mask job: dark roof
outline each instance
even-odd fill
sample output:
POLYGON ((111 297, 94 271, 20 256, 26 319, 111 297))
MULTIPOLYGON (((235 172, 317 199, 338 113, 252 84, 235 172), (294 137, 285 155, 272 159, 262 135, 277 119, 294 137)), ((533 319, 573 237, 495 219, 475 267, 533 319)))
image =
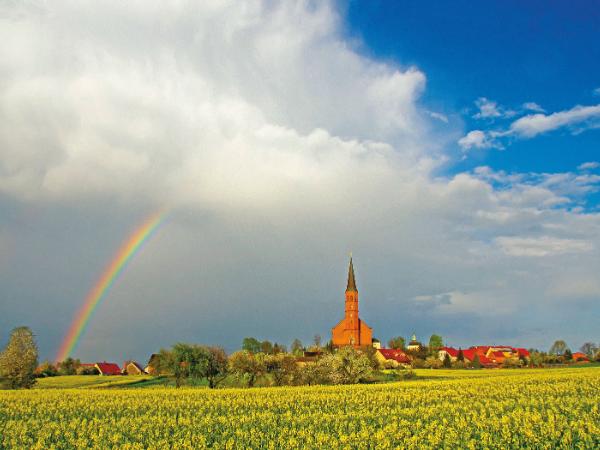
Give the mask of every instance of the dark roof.
POLYGON ((352 257, 350 257, 349 267, 348 272, 348 279, 346 292, 350 291, 357 292, 357 290, 355 280, 352 257))

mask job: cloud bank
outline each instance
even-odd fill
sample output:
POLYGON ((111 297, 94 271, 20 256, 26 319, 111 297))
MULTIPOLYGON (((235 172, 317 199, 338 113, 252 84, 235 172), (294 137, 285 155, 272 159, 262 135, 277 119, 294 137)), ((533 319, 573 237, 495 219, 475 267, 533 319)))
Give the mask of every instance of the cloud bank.
MULTIPOLYGON (((335 3, 307 2, 130 3, 106 2, 92 7, 79 2, 59 1, 41 5, 34 3, 4 4, 0 16, 0 38, 19 44, 0 48, 0 214, 0 282, 3 301, 0 324, 4 330, 26 322, 39 334, 43 355, 53 354, 77 307, 121 241, 149 211, 166 206, 172 210, 169 220, 133 262, 95 314, 76 356, 95 359, 139 358, 179 340, 221 344, 233 350, 248 334, 285 342, 319 333, 325 338, 342 313, 347 251, 354 251, 363 316, 380 339, 416 331, 421 337, 437 331, 459 346, 490 340, 544 346, 559 333, 566 339, 589 340, 596 327, 582 318, 574 326, 554 323, 556 317, 570 317, 600 295, 593 281, 600 267, 597 255, 600 217, 585 209, 585 195, 595 190, 599 181, 590 173, 508 174, 485 167, 449 176, 438 171, 447 158, 434 126, 444 119, 419 104, 427 79, 422 70, 367 57, 346 33, 335 3)), ((465 145, 484 148, 494 136, 471 134, 465 145)), ((520 129, 549 129, 547 124, 521 122, 520 129)), ((493 110, 482 104, 481 112, 493 117, 493 110)))

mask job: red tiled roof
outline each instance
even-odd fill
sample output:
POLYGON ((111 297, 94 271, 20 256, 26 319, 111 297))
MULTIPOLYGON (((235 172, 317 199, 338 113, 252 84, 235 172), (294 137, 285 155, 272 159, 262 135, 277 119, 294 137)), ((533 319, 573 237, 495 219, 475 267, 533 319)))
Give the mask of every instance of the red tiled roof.
POLYGON ((457 357, 458 355, 458 350, 451 347, 442 347, 441 346, 440 351, 444 351, 450 355, 452 357, 457 357))
POLYGON ((519 355, 524 357, 529 358, 530 354, 529 351, 523 348, 518 348, 514 349, 519 355))
POLYGON ((463 350, 463 354, 466 360, 473 362, 476 354, 479 358, 480 363, 483 365, 493 364, 493 361, 492 361, 484 355, 483 355, 479 352, 473 348, 469 349, 463 350))
POLYGON ((581 352, 576 352, 572 354, 573 358, 573 360, 577 361, 578 359, 582 359, 586 361, 589 361, 589 359, 587 355, 585 353, 581 352))
POLYGON ((96 364, 96 365, 102 375, 119 375, 121 374, 121 370, 119 366, 114 363, 101 362, 97 363, 96 364))
POLYGON ((388 349, 382 348, 377 350, 385 359, 389 360, 393 360, 399 363, 410 363, 410 359, 403 351, 394 349, 388 349))

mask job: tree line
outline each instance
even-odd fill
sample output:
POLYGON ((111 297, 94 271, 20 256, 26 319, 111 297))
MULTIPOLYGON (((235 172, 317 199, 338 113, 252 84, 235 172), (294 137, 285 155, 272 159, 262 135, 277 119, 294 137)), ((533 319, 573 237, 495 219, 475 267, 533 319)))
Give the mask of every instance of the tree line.
MULTIPOLYGON (((331 341, 323 346, 320 335, 315 335, 311 345, 305 347, 299 339, 295 339, 288 350, 285 345, 248 337, 243 339, 241 349, 228 356, 222 347, 183 343, 178 343, 167 349, 161 349, 150 362, 154 373, 173 380, 177 387, 202 379, 206 380, 209 388, 215 388, 228 379, 249 387, 255 386, 259 380, 275 386, 288 385, 341 384, 408 378, 414 375, 391 360, 381 365, 375 355, 376 349, 372 347, 357 349, 350 347, 335 349, 331 341), (392 369, 384 373, 380 369, 392 369)), ((38 366, 38 349, 33 332, 27 326, 13 329, 6 347, 0 354, 0 386, 6 388, 31 388, 38 377, 61 375, 90 375, 98 373, 96 368, 82 365, 78 359, 69 358, 57 364, 45 361, 38 366)), ((388 340, 388 348, 403 350, 410 356, 412 368, 450 368, 481 367, 478 356, 472 361, 466 361, 460 348, 455 362, 447 355, 440 361, 438 351, 443 345, 442 337, 435 334, 429 338, 429 345, 413 350, 407 350, 405 338, 398 336, 388 340)), ((563 340, 556 340, 547 352, 529 348, 529 360, 523 360, 507 358, 504 363, 505 367, 540 366, 575 362, 571 350, 563 340)), ((591 360, 600 361, 600 345, 586 341, 579 350, 591 360)))

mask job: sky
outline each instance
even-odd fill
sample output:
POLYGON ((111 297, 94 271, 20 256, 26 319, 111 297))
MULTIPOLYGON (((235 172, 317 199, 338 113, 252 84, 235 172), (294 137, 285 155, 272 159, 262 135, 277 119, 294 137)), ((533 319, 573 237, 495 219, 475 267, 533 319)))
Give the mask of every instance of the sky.
POLYGON ((600 12, 593 2, 424 2, 342 1, 88 2, 59 0, 4 2, 0 9, 0 49, 0 344, 7 341, 11 328, 27 324, 37 336, 41 359, 52 359, 86 296, 127 237, 152 214, 166 209, 166 220, 130 262, 94 312, 73 355, 85 361, 147 359, 151 353, 180 341, 217 345, 236 351, 245 335, 289 345, 296 336, 308 344, 317 333, 326 341, 343 314, 348 255, 353 253, 362 317, 381 341, 414 333, 425 342, 435 332, 451 346, 498 344, 548 349, 554 340, 563 338, 573 350, 586 341, 599 342, 600 300, 600 12))

